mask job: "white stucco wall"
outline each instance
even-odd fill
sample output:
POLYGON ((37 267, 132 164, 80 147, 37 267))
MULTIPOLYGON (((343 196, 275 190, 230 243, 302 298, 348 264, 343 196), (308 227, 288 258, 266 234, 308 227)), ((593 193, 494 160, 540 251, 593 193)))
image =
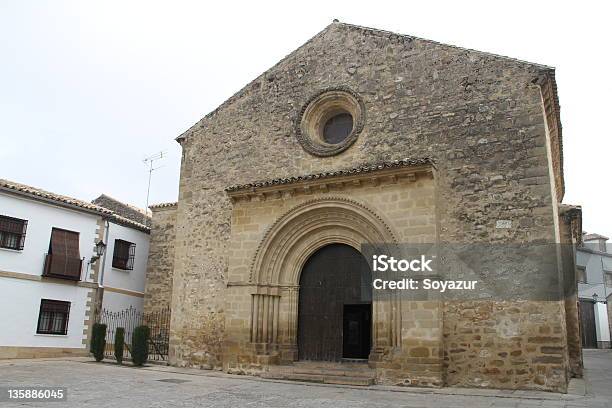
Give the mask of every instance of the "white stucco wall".
POLYGON ((607 309, 607 305, 602 302, 595 303, 595 321, 597 340, 599 342, 610 342, 610 332, 608 316, 607 309))
MULTIPOLYGON (((146 270, 149 250, 149 239, 150 235, 142 231, 113 223, 109 224, 106 258, 104 265, 103 284, 104 288, 110 288, 121 289, 144 294, 146 270), (124 270, 111 267, 114 250, 115 239, 120 239, 134 243, 136 246, 133 270, 124 270)), ((103 307, 108 310, 119 311, 132 306, 141 312, 143 308, 143 298, 140 296, 134 296, 126 294, 113 292, 105 289, 103 301, 103 307)))
MULTIPOLYGON (((612 270, 612 258, 598 253, 594 253, 578 249, 576 253, 576 264, 586 268, 586 277, 587 283, 578 283, 578 292, 579 298, 592 300, 595 293, 600 301, 595 304, 595 322, 597 342, 610 342, 610 328, 607 310, 607 304, 600 302, 607 298, 612 288, 604 286, 604 271, 612 270)), ((586 245, 591 243, 586 243, 585 247, 598 250, 598 245, 586 245)))
POLYGON ((65 284, 31 281, 0 277, 0 318, 3 328, 0 332, 0 346, 42 347, 85 348, 81 341, 85 338, 83 334, 87 298, 88 292, 92 289, 65 284), (41 299, 61 300, 71 302, 67 335, 36 334, 41 299))
POLYGON ((19 251, 0 248, 0 270, 5 271, 41 275, 43 270, 45 255, 48 251, 52 228, 56 227, 72 231, 79 232, 79 248, 81 258, 85 258, 83 265, 83 276, 88 275, 88 268, 87 261, 93 256, 98 216, 82 212, 76 211, 10 195, 0 194, 0 215, 28 220, 24 249, 19 251))
POLYGON ((16 277, 0 277, 0 319, 3 328, 0 332, 0 346, 84 348, 82 343, 88 293, 93 290, 70 281, 63 282, 55 279, 28 280, 18 278, 21 274, 38 276, 42 275, 45 255, 48 251, 51 233, 53 227, 79 232, 79 245, 80 257, 84 258, 82 274, 83 281, 89 274, 88 261, 94 253, 94 244, 96 236, 98 216, 8 194, 0 194, 0 215, 28 220, 24 249, 19 251, 0 248, 0 271, 14 273, 16 277), (41 298, 71 302, 67 335, 36 334, 41 298))
POLYGON ((103 306, 106 310, 115 311, 119 311, 127 309, 131 307, 141 312, 143 309, 144 298, 136 296, 127 295, 125 294, 112 292, 108 290, 105 290, 103 300, 103 306))

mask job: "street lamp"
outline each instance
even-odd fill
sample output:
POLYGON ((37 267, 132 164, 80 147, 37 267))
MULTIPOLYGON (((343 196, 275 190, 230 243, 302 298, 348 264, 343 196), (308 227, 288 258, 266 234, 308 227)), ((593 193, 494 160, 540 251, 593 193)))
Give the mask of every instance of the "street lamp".
POLYGON ((89 263, 92 264, 94 263, 105 254, 106 244, 101 240, 96 243, 95 248, 95 255, 92 256, 89 263))

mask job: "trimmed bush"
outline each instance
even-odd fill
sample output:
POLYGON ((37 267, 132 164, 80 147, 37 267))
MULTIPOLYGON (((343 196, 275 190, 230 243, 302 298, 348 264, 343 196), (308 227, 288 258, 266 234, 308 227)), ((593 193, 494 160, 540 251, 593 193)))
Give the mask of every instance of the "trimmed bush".
POLYGON ((106 343, 106 331, 107 327, 106 324, 94 323, 92 330, 92 336, 90 346, 90 350, 94 357, 97 362, 101 361, 104 357, 104 351, 106 343))
POLYGON ((132 337, 132 351, 131 349, 133 363, 137 366, 141 366, 147 362, 148 356, 148 343, 150 331, 148 326, 143 325, 135 328, 132 337))
POLYGON ((114 349, 114 353, 116 360, 118 364, 122 364, 123 359, 124 347, 125 329, 122 327, 118 327, 115 332, 114 349))

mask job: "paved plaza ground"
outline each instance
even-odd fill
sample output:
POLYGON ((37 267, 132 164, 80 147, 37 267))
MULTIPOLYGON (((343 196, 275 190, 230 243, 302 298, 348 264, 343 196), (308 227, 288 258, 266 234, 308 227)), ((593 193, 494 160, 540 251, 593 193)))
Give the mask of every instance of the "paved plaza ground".
POLYGON ((446 408, 459 407, 479 408, 484 407, 612 407, 612 350, 585 350, 586 380, 573 381, 569 395, 539 392, 486 390, 447 388, 439 390, 375 386, 365 388, 264 380, 251 377, 232 376, 216 372, 160 366, 152 366, 140 369, 90 362, 86 359, 10 360, 0 361, 0 386, 62 386, 68 388, 68 400, 63 402, 25 402, 17 403, 0 402, 0 406, 9 407, 52 406, 81 407, 298 407, 442 407, 446 408))

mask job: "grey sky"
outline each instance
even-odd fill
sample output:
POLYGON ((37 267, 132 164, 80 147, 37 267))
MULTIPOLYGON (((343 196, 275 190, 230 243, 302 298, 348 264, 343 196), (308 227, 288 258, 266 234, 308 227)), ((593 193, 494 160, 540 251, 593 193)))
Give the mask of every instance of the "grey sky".
POLYGON ((144 208, 148 175, 141 159, 162 150, 169 154, 154 175, 150 202, 173 201, 177 199, 180 147, 173 139, 263 71, 324 28, 332 19, 409 34, 455 45, 496 53, 556 67, 563 127, 566 191, 564 202, 583 205, 584 229, 612 235, 612 219, 609 206, 612 199, 608 170, 611 142, 607 121, 612 84, 608 79, 611 62, 611 7, 603 2, 572 2, 573 7, 556 2, 460 2, 310 1, 291 7, 292 2, 259 2, 49 1, 2 0, 0 6, 0 177, 88 200, 102 192, 144 208))

